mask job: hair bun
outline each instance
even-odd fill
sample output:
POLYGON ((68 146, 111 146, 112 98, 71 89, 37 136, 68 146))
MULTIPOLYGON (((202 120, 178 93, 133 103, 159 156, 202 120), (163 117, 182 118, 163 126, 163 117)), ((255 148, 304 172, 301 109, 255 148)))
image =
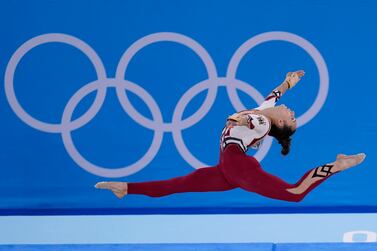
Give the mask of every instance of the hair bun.
POLYGON ((281 144, 282 148, 281 152, 283 155, 287 155, 289 153, 290 149, 291 142, 291 138, 285 138, 287 139, 283 139, 279 140, 279 144, 281 144))
POLYGON ((281 127, 282 128, 275 126, 277 125, 272 124, 269 133, 269 135, 275 138, 282 147, 281 153, 285 156, 286 155, 290 152, 291 138, 292 135, 294 134, 295 130, 293 130, 289 127, 285 126, 281 127))

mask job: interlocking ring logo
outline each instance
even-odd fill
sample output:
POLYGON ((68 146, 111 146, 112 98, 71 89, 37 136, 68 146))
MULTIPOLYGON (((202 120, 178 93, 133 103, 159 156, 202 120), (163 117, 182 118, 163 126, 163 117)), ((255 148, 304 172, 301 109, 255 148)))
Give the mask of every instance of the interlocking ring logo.
MULTIPOLYGON (((93 174, 105 177, 121 177, 130 175, 142 169, 152 161, 158 152, 165 132, 171 132, 178 151, 187 163, 196 168, 207 166, 190 153, 182 137, 182 131, 196 124, 208 113, 216 98, 218 87, 225 87, 231 102, 236 111, 246 109, 238 97, 237 89, 241 90, 249 95, 259 104, 263 103, 264 98, 256 89, 247 83, 236 78, 236 72, 240 62, 247 52, 261 43, 277 40, 292 43, 304 49, 313 59, 319 72, 320 86, 316 99, 309 109, 297 119, 298 127, 308 122, 320 111, 327 97, 329 82, 329 77, 326 63, 318 50, 309 42, 303 38, 294 34, 286 32, 268 32, 257 35, 246 41, 234 54, 228 66, 226 77, 219 77, 214 62, 206 50, 196 41, 184 35, 178 33, 162 32, 146 36, 133 43, 123 54, 117 67, 115 78, 108 78, 103 63, 95 51, 87 44, 78 38, 65 34, 45 34, 32 38, 19 47, 12 56, 7 66, 5 76, 5 90, 8 101, 15 114, 24 122, 35 129, 50 133, 60 133, 65 147, 69 155, 80 167, 93 174), (68 44, 82 51, 89 59, 93 63, 98 79, 82 87, 69 100, 63 112, 61 123, 54 124, 41 121, 28 114, 18 102, 14 89, 14 74, 17 66, 24 55, 37 46, 52 42, 56 42, 68 44), (207 79, 196 84, 186 91, 176 105, 171 123, 164 122, 159 106, 151 95, 139 85, 125 79, 126 71, 131 60, 138 51, 151 44, 165 41, 179 43, 193 50, 200 58, 204 64, 208 75, 207 79), (104 102, 108 87, 115 88, 120 103, 125 112, 135 121, 142 126, 155 132, 150 146, 146 153, 139 160, 128 166, 115 169, 97 166, 83 157, 76 148, 71 136, 71 132, 85 125, 95 117, 104 102), (207 89, 207 95, 204 102, 196 112, 186 119, 182 120, 183 113, 188 103, 198 94, 207 89), (153 119, 146 118, 133 107, 126 94, 125 90, 132 92, 144 101, 151 112, 153 119), (79 118, 72 120, 72 114, 79 102, 93 91, 97 92, 94 102, 86 112, 79 118)), ((254 156, 260 161, 264 158, 271 146, 272 139, 268 137, 254 156)))

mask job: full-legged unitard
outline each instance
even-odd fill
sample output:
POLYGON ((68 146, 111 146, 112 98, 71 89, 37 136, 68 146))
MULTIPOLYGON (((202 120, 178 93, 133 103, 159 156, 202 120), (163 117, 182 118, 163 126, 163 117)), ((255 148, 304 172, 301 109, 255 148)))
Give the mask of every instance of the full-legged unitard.
POLYGON ((309 171, 295 184, 289 184, 279 178, 264 171, 257 160, 253 157, 247 155, 235 144, 230 144, 220 154, 220 162, 217 166, 200 168, 185 176, 177 177, 169 180, 146 182, 132 183, 128 183, 128 194, 141 194, 153 197, 160 197, 176 193, 191 192, 225 191, 237 188, 241 188, 247 191, 254 192, 271 198, 288 201, 301 201, 308 193, 331 175, 331 165, 326 165, 318 167, 309 171))
POLYGON ((229 117, 222 133, 220 141, 220 160, 217 166, 207 167, 198 169, 188 175, 167 180, 160 181, 133 183, 128 183, 128 194, 141 194, 153 197, 157 197, 164 196, 176 193, 193 192, 225 191, 237 188, 241 188, 247 191, 254 192, 264 196, 276 199, 288 201, 300 201, 313 189, 334 173, 330 171, 334 165, 326 165, 320 166, 309 171, 295 184, 289 184, 279 178, 264 171, 257 160, 253 157, 245 155, 249 147, 258 147, 261 141, 268 133, 272 124, 266 117, 254 112, 256 110, 262 110, 273 107, 286 88, 284 83, 268 96, 261 106, 253 110, 247 110, 236 113, 229 117))

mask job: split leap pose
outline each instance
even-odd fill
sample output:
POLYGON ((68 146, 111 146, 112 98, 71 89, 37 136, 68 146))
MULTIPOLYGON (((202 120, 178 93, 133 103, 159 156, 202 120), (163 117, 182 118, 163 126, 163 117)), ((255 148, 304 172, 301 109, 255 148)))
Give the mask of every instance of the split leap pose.
POLYGON ((228 117, 220 138, 220 159, 218 165, 198 169, 187 175, 166 180, 146 182, 100 182, 95 185, 96 189, 110 189, 119 199, 128 194, 139 194, 154 197, 159 197, 177 193, 194 192, 224 191, 239 188, 271 198, 281 200, 299 202, 313 189, 334 174, 359 164, 363 161, 366 155, 362 153, 353 155, 338 154, 335 161, 322 165, 310 170, 295 184, 289 184, 281 179, 264 171, 258 161, 253 157, 246 154, 248 148, 258 148, 261 142, 266 135, 274 137, 282 147, 281 153, 286 156, 290 151, 291 135, 295 132, 297 125, 294 112, 289 109, 284 105, 276 106, 275 104, 287 90, 295 86, 304 74, 304 70, 289 72, 283 82, 269 94, 261 106, 254 109, 237 112, 228 117))

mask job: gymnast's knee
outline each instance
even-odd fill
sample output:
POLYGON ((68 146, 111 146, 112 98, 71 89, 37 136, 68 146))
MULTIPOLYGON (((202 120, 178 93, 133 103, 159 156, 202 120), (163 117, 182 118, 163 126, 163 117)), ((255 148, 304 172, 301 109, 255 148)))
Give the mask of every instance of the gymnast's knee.
POLYGON ((305 195, 303 194, 289 194, 286 196, 286 200, 292 202, 300 202, 304 199, 305 195))
POLYGON ((294 196, 292 197, 291 197, 289 201, 294 202, 301 202, 303 200, 304 196, 294 196))

